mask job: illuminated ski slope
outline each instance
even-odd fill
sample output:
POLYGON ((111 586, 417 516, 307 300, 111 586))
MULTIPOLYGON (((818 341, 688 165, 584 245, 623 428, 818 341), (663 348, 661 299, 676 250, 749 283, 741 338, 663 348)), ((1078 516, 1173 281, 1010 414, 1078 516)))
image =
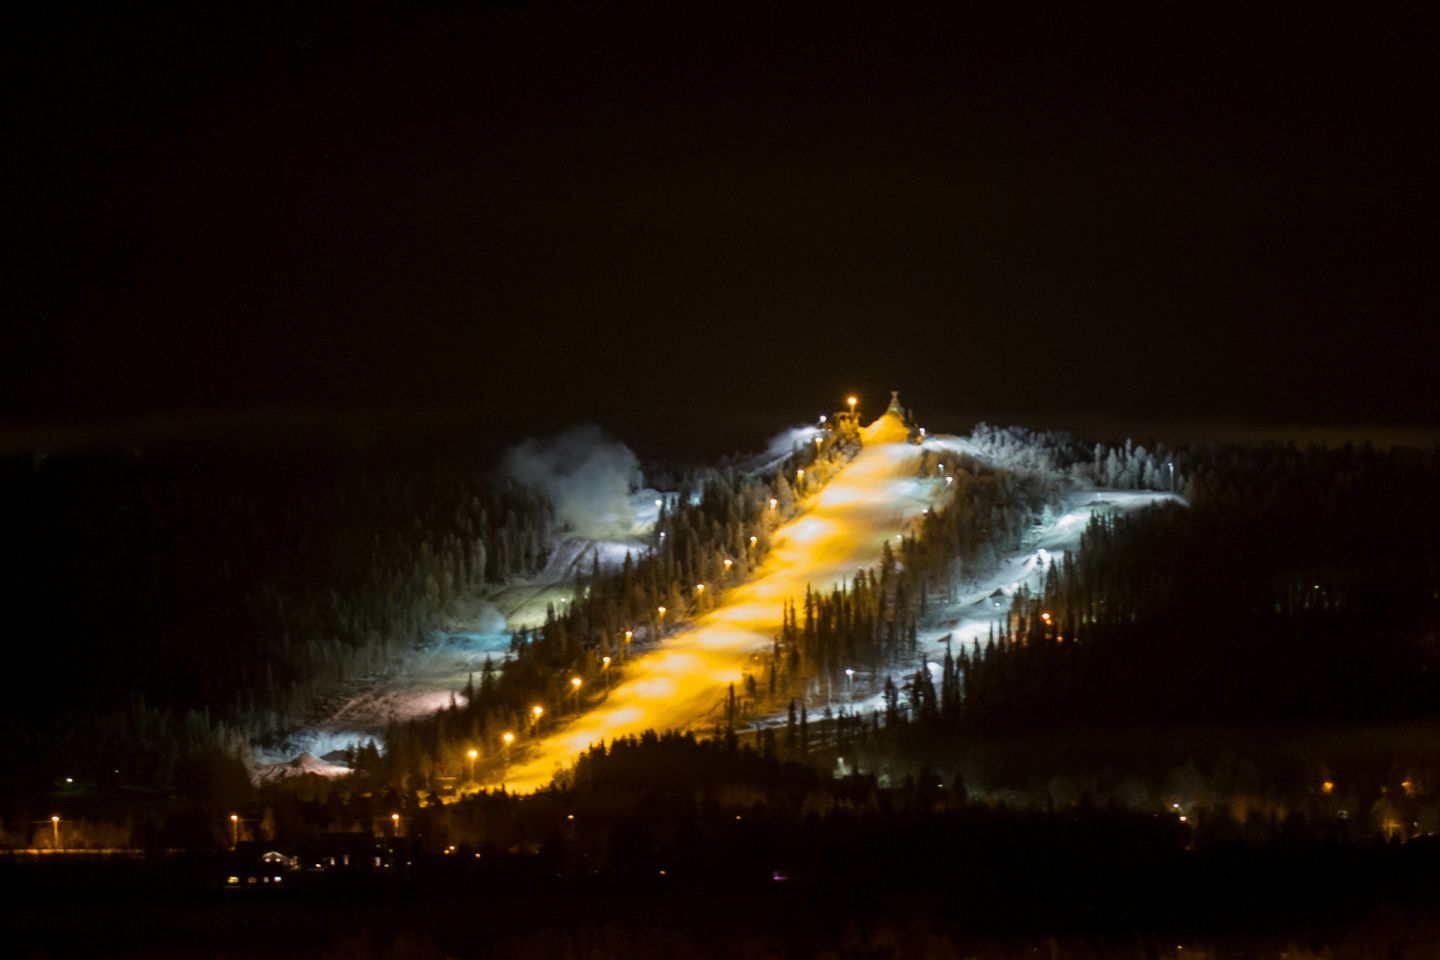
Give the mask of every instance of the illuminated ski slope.
POLYGON ((778 630, 783 602, 803 595, 808 584, 822 591, 878 561, 884 540, 895 537, 940 494, 941 482, 916 478, 921 448, 906 442, 908 430, 898 418, 887 414, 865 429, 863 450, 817 495, 805 502, 803 512, 775 532, 771 552, 753 580, 726 591, 721 605, 685 629, 667 638, 658 649, 634 662, 602 703, 544 738, 506 773, 505 784, 512 791, 529 792, 541 787, 592 744, 652 729, 683 729, 710 717, 753 653, 768 647, 778 630))

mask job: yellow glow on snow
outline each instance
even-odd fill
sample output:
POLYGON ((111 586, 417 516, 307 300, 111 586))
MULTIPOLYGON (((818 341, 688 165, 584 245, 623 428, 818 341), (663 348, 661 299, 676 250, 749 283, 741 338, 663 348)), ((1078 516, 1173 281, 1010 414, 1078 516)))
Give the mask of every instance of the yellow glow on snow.
POLYGON ((623 681, 614 685, 601 704, 544 737, 525 759, 509 769, 504 785, 512 791, 529 792, 546 785, 554 774, 592 744, 653 729, 684 729, 711 718, 724 701, 729 683, 738 682, 753 653, 768 650, 780 624, 782 603, 803 598, 807 585, 824 592, 877 562, 882 542, 892 538, 927 507, 939 484, 915 481, 921 449, 908 441, 908 428, 889 413, 864 429, 864 449, 818 495, 802 502, 803 512, 771 535, 772 550, 751 581, 721 593, 718 607, 664 640, 659 648, 628 665, 623 681))

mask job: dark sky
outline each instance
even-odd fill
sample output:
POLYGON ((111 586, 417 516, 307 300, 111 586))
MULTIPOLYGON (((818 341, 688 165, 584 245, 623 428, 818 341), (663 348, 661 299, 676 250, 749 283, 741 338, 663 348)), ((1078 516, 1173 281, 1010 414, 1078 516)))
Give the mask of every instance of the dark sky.
POLYGON ((134 13, 124 4, 9 3, 4 16, 8 258, 3 417, 8 426, 287 410, 509 410, 524 425, 594 418, 618 431, 718 419, 770 425, 819 410, 842 390, 899 387, 921 408, 1008 417, 1437 425, 1437 126, 1435 33, 1418 14, 1327 4, 1248 4, 1246 16, 1220 16, 1211 4, 1027 5, 1025 13, 906 16, 887 5, 659 4, 651 12, 473 5, 463 13, 352 14, 350 6, 134 13))

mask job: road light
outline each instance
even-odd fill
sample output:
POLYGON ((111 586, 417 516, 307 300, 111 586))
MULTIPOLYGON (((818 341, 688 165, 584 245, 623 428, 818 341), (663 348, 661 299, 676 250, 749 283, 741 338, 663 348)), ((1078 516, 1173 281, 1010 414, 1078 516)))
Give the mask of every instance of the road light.
POLYGON ((724 567, 727 572, 731 569, 733 562, 732 560, 727 558, 728 559, 724 559, 723 564, 724 567))
POLYGON ((399 837, 399 829, 400 815, 396 812, 391 814, 392 825, 394 836, 399 837))
POLYGON ((470 781, 475 783, 475 764, 479 755, 477 750, 473 748, 466 753, 470 763, 470 781))
POLYGON ((796 480, 798 484, 803 481, 805 471, 802 469, 797 469, 796 474, 796 480))
POLYGON ((238 830, 239 816, 236 814, 231 814, 229 818, 232 836, 232 849, 238 847, 238 830))
POLYGON ((539 725, 545 711, 543 707, 539 705, 535 705, 531 709, 533 720, 533 729, 538 734, 539 725))
POLYGON ((775 498, 769 498, 769 506, 771 510, 775 510, 778 505, 778 500, 775 498))
POLYGON ((703 593, 706 586, 702 583, 700 584, 696 584, 695 589, 695 593, 703 593))
POLYGON ((501 740, 505 747, 509 747, 515 740, 515 733, 507 731, 502 734, 501 740))
POLYGON ((609 682, 609 670, 611 662, 611 657, 605 656, 601 658, 602 668, 602 675, 604 679, 606 689, 608 690, 609 682))
POLYGON ((858 397, 851 396, 846 399, 850 409, 852 416, 855 412, 856 405, 858 401, 858 397))
POLYGON ((847 678, 847 682, 849 689, 850 700, 853 700, 853 678, 855 674, 855 670, 852 668, 846 668, 844 671, 847 678))
POLYGON ((53 848, 57 853, 60 849, 59 824, 61 818, 57 815, 52 815, 51 819, 53 836, 53 848))
POLYGON ((667 612, 667 608, 664 606, 660 606, 657 608, 657 612, 660 619, 664 618, 667 612))
POLYGON ((757 545, 758 541, 758 536, 753 535, 749 537, 749 545, 752 549, 757 545))

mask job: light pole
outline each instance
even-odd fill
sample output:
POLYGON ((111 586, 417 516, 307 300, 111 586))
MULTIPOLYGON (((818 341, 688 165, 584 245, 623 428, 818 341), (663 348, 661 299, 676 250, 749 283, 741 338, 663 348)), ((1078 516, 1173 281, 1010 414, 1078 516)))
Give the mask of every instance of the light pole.
POLYGON ((470 776, 469 778, 471 783, 475 783, 475 765, 479 754, 477 750, 473 748, 467 751, 467 756, 469 760, 470 768, 470 776))
POLYGON ((239 816, 233 813, 229 816, 232 838, 232 850, 238 847, 238 830, 239 816))
POLYGON ((630 654, 630 648, 633 635, 633 630, 626 629, 624 636, 624 653, 627 660, 630 654))
POLYGON ((533 731, 538 734, 539 726, 544 713, 544 708, 539 705, 534 705, 531 710, 533 718, 533 731))
POLYGON ((392 813, 391 815, 393 835, 398 838, 400 834, 399 831, 400 815, 397 813, 392 813))
POLYGON ((580 707, 580 692, 583 682, 582 678, 578 676, 571 677, 570 684, 574 693, 575 703, 575 707, 578 711, 580 707))
POLYGON ((847 683, 849 694, 849 698, 853 703, 853 678, 856 670, 847 667, 844 672, 847 678, 847 683))
POLYGON ((605 655, 602 659, 602 676, 604 680, 604 685, 607 691, 609 687, 609 670, 611 662, 611 657, 605 655))
POLYGON ((1174 470, 1174 466, 1173 461, 1167 461, 1167 466, 1169 473, 1169 484, 1171 494, 1175 493, 1174 470))
POLYGON ((857 397, 852 395, 847 398, 847 402, 849 406, 850 414, 854 416, 856 409, 856 405, 858 401, 857 397))
POLYGON ((58 853, 60 849, 60 841, 59 826, 61 818, 57 815, 52 815, 51 819, 53 839, 53 850, 58 853))

